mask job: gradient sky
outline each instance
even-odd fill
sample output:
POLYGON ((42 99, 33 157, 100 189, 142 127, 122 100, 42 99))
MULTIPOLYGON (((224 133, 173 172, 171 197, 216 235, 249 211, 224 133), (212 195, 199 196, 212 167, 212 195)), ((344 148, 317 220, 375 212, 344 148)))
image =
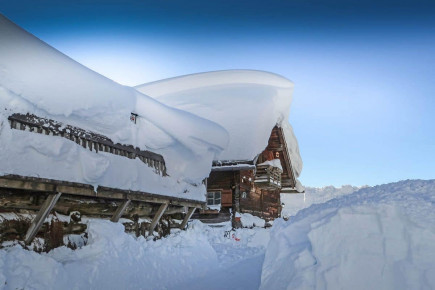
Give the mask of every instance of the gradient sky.
POLYGON ((146 1, 106 1, 0 0, 0 12, 28 31, 84 65, 122 84, 134 85, 184 74, 223 69, 254 69, 270 71, 282 75, 296 83, 290 121, 298 138, 304 165, 301 180, 304 185, 316 186, 349 184, 356 185, 373 185, 411 178, 431 179, 435 176, 435 1, 381 1, 344 0, 330 1, 311 0, 191 1, 160 0, 146 1))

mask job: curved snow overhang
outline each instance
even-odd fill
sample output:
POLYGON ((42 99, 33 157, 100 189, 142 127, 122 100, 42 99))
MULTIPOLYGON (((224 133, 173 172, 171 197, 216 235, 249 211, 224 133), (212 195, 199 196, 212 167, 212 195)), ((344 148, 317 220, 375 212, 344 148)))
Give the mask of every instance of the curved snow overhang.
POLYGON ((283 129, 288 149, 288 154, 292 160, 292 167, 295 177, 299 176, 302 168, 302 162, 299 152, 298 144, 288 120, 294 85, 291 81, 279 75, 263 71, 249 70, 227 70, 187 75, 136 86, 137 90, 150 96, 168 105, 185 110, 219 124, 228 131, 230 138, 228 146, 218 157, 215 161, 224 160, 254 160, 266 148, 271 132, 275 125, 283 129))
POLYGON ((125 169, 113 165, 115 159, 102 155, 95 156, 84 153, 87 157, 77 163, 78 148, 73 147, 68 140, 60 140, 56 137, 43 136, 33 137, 33 143, 26 144, 31 138, 22 132, 13 132, 1 124, 7 124, 7 119, 12 113, 32 114, 103 135, 109 138, 115 143, 127 144, 164 155, 168 175, 176 182, 199 184, 209 174, 212 161, 227 146, 228 138, 226 130, 208 119, 164 104, 130 87, 123 86, 97 73, 75 61, 16 25, 0 14, 0 129, 1 151, 0 174, 22 174, 28 176, 40 176, 46 178, 61 178, 70 177, 79 182, 110 186, 99 182, 104 180, 114 187, 116 179, 106 175, 111 170, 112 174, 124 177, 117 181, 123 189, 132 189, 155 192, 160 189, 170 192, 171 188, 160 179, 151 179, 137 188, 137 180, 141 173, 131 172, 127 174, 125 169), (91 162, 100 162, 100 166, 88 172, 70 167, 55 169, 61 165, 56 154, 60 154, 62 158, 76 162, 78 166, 95 165, 91 162), (51 165, 53 170, 42 170, 36 167, 31 170, 20 160, 31 156, 48 166, 51 165), (130 121, 130 113, 139 114, 139 121, 135 124, 130 121), (14 158, 14 163, 7 163, 14 149, 21 158, 14 158), (71 148, 69 151, 56 152, 55 143, 62 149, 71 148), (12 148, 10 138, 15 138, 17 148, 12 148), (37 140, 39 144, 33 144, 37 140))

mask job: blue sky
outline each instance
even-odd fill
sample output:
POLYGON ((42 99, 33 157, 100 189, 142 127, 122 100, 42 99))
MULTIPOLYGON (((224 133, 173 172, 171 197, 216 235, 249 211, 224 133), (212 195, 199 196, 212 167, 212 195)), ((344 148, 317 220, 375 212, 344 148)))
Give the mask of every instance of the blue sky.
POLYGON ((275 1, 177 1, 173 0, 157 1, 31 1, 17 0, 8 2, 0 0, 0 11, 14 22, 79 62, 123 84, 133 85, 189 73, 234 68, 266 70, 280 74, 296 82, 290 119, 299 141, 304 167, 301 178, 302 184, 315 186, 351 184, 356 185, 372 185, 411 178, 435 179, 435 16, 435 4, 431 1, 356 1, 351 0, 325 1, 275 1))

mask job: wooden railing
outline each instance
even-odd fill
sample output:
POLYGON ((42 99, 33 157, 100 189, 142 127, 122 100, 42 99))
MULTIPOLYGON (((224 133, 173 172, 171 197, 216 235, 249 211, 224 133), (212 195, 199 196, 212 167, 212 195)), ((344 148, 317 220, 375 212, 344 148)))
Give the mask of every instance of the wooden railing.
POLYGON ((121 156, 132 159, 138 158, 150 167, 154 168, 156 173, 165 176, 166 174, 166 168, 163 156, 147 150, 141 150, 137 147, 135 148, 131 145, 116 144, 108 138, 102 135, 58 122, 53 120, 44 118, 29 114, 21 114, 15 113, 8 117, 11 128, 25 131, 54 136, 60 136, 73 141, 85 148, 95 152, 106 152, 112 154, 121 156))
POLYGON ((282 171, 281 169, 277 167, 273 167, 272 165, 257 165, 255 181, 255 183, 258 187, 268 189, 274 189, 281 188, 281 179, 282 171))

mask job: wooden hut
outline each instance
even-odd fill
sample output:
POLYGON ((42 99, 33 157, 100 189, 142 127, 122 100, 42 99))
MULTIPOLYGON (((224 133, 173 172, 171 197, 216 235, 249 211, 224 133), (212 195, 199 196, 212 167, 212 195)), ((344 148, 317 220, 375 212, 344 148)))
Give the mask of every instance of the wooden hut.
POLYGON ((299 154, 298 144, 288 120, 293 90, 293 83, 284 77, 268 72, 245 70, 228 70, 188 75, 136 86, 137 90, 169 106, 184 110, 203 118, 210 120, 221 126, 228 132, 229 142, 226 148, 215 157, 210 175, 207 179, 207 209, 200 212, 201 220, 218 221, 229 219, 231 212, 250 213, 268 220, 279 217, 281 212, 280 193, 302 190, 297 178, 302 170, 302 161, 299 154))
MULTIPOLYGON (((280 217, 281 211, 281 207, 280 194, 285 187, 284 193, 297 193, 296 186, 296 179, 293 170, 292 163, 283 132, 280 127, 275 126, 272 131, 268 141, 268 144, 264 151, 253 160, 240 161, 240 160, 214 161, 211 173, 207 181, 207 209, 200 212, 197 217, 211 222, 216 221, 216 222, 228 219, 231 212, 248 213, 262 218, 268 221, 280 217)), ((237 219, 233 220, 237 225, 237 219)))

